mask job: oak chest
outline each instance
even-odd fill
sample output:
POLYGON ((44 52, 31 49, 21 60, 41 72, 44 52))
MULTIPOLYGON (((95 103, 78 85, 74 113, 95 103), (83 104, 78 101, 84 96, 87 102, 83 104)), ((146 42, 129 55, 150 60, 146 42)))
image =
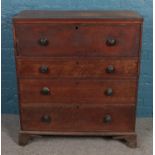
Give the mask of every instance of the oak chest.
POLYGON ((136 147, 135 118, 138 81, 139 76, 140 56, 142 26, 143 18, 135 12, 129 11, 24 11, 13 17, 13 25, 16 65, 18 84, 21 130, 19 136, 19 144, 23 145, 27 143, 32 136, 37 135, 91 135, 112 136, 116 139, 124 139, 130 147, 136 147))

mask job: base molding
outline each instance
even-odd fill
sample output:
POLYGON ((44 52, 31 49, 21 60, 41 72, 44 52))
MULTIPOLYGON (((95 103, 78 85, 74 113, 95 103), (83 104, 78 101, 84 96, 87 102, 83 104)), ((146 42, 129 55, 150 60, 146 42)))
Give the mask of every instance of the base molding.
POLYGON ((116 140, 120 140, 124 141, 127 146, 132 148, 136 148, 137 146, 137 136, 135 132, 49 132, 33 131, 20 131, 19 134, 19 145, 24 146, 29 143, 29 141, 33 139, 36 136, 49 135, 66 136, 64 135, 69 136, 106 136, 104 137, 108 136, 111 137, 116 140))

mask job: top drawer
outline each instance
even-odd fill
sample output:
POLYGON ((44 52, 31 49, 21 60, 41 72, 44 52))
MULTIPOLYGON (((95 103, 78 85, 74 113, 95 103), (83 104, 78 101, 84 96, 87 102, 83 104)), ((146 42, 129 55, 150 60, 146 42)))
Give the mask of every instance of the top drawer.
POLYGON ((65 23, 67 24, 61 23, 57 24, 53 23, 15 23, 15 35, 17 43, 17 50, 19 55, 24 56, 138 56, 140 37, 140 24, 116 24, 88 23, 87 24, 81 23, 65 23))

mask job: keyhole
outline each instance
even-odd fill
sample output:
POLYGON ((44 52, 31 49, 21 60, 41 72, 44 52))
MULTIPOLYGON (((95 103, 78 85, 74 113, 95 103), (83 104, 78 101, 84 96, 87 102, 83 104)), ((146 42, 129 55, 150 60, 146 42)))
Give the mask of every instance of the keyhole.
POLYGON ((78 30, 78 28, 80 27, 76 26, 75 29, 78 30))
POLYGON ((79 105, 76 105, 76 108, 79 109, 79 105))

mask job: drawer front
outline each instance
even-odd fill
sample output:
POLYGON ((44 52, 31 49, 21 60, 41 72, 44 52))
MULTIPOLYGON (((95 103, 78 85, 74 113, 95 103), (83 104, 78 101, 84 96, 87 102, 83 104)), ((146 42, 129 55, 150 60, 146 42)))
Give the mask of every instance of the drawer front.
POLYGON ((15 32, 17 43, 17 50, 19 55, 26 56, 138 56, 140 37, 140 24, 58 24, 40 23, 38 24, 19 24, 15 25, 15 32))
POLYGON ((25 59, 18 59, 17 62, 18 73, 19 77, 44 78, 52 78, 50 77, 57 78, 123 78, 134 77, 138 76, 137 71, 138 73, 138 60, 136 59, 130 59, 126 58, 118 59, 95 58, 59 58, 39 59, 23 58, 25 59))
POLYGON ((126 104, 128 103, 135 104, 136 93, 137 87, 137 81, 133 80, 114 80, 116 81, 110 80, 72 80, 68 79, 68 80, 64 79, 58 80, 52 80, 46 79, 42 80, 36 79, 20 79, 19 83, 20 87, 20 100, 22 104, 40 104, 38 103, 52 104, 67 103, 65 104, 72 103, 76 103, 83 104, 81 103, 98 104, 107 104, 116 103, 120 104, 121 103, 126 104))
POLYGON ((79 106, 78 108, 74 106, 64 106, 42 107, 34 107, 30 106, 32 107, 23 107, 21 110, 21 116, 22 130, 37 131, 41 131, 72 132, 80 132, 84 131, 93 132, 98 132, 102 131, 106 132, 125 132, 134 131, 135 121, 135 107, 133 106, 79 106))

